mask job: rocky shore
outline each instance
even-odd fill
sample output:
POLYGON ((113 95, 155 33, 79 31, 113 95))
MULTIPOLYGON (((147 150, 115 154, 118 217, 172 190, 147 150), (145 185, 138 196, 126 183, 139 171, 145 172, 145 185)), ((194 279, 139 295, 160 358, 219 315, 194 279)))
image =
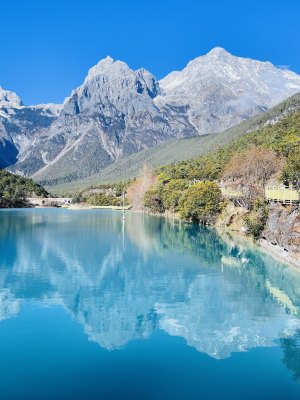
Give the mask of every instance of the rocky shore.
MULTIPOLYGON (((300 209, 296 206, 289 206, 278 204, 271 204, 269 207, 269 213, 264 230, 261 234, 260 238, 257 242, 262 248, 269 252, 274 256, 279 259, 300 268, 300 209)), ((245 225, 245 218, 249 212, 244 208, 234 206, 230 201, 220 215, 216 222, 216 227, 218 230, 236 233, 237 235, 247 237, 247 229, 245 225)))
POLYGON ((262 232, 260 244, 268 249, 272 250, 276 255, 280 256, 289 261, 295 263, 300 266, 300 211, 299 207, 293 206, 285 206, 277 204, 270 205, 269 214, 264 231, 262 232))

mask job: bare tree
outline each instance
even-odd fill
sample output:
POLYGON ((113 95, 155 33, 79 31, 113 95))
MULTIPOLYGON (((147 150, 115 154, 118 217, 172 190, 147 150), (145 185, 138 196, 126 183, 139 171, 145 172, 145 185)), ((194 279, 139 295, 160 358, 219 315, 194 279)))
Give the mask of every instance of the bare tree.
POLYGON ((283 159, 276 154, 273 150, 259 148, 255 146, 253 146, 240 153, 234 155, 229 162, 224 170, 222 178, 226 185, 236 188, 242 191, 243 195, 251 201, 252 200, 258 197, 264 197, 264 189, 267 181, 272 177, 277 175, 282 169, 284 164, 283 159))
POLYGON ((131 184, 127 191, 127 196, 131 204, 133 209, 139 211, 143 210, 143 201, 145 193, 151 188, 155 182, 156 178, 153 176, 152 172, 148 167, 144 166, 140 176, 131 184))

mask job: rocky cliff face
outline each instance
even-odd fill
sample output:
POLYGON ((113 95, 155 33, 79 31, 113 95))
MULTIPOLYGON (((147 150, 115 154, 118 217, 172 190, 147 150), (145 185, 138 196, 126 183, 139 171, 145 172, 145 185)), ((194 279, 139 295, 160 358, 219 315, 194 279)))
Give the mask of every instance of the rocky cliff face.
POLYGON ((50 126, 60 112, 61 106, 54 104, 48 104, 35 106, 25 107, 20 99, 15 93, 4 90, 0 86, 0 168, 4 168, 15 164, 22 156, 25 152, 31 150, 37 138, 43 135, 43 131, 50 126))
POLYGON ((153 100, 160 91, 158 82, 149 72, 143 69, 134 72, 123 62, 115 61, 108 57, 91 69, 82 86, 73 91, 70 97, 66 100, 59 116, 45 133, 37 139, 32 148, 25 151, 20 159, 13 169, 30 175, 35 174, 34 178, 38 180, 48 179, 52 182, 63 180, 70 180, 85 177, 100 170, 121 157, 138 151, 174 137, 183 137, 197 135, 196 131, 180 113, 171 119, 154 104, 153 100))
MULTIPOLYGON (((269 207, 269 215, 264 229, 260 236, 259 244, 267 250, 272 253, 281 260, 300 266, 300 211, 298 206, 284 206, 280 204, 271 204, 269 207)), ((216 228, 222 232, 226 231, 238 233, 239 237, 249 236, 246 227, 245 219, 249 212, 248 210, 240 207, 236 207, 233 203, 229 202, 223 210, 216 223, 216 228)))
POLYGON ((300 266, 300 211, 298 207, 276 205, 270 205, 269 217, 266 226, 262 234, 262 239, 268 242, 271 249, 288 260, 297 262, 300 266))
POLYGON ((158 82, 152 74, 144 69, 132 70, 124 62, 115 61, 108 57, 92 68, 81 86, 74 90, 62 105, 44 105, 25 108, 16 94, 0 89, 0 167, 10 166, 13 171, 32 176, 36 179, 50 185, 60 182, 76 180, 98 172, 118 159, 172 138, 181 138, 221 131, 265 110, 300 90, 300 77, 292 72, 276 68, 270 62, 262 62, 233 56, 223 49, 217 48, 207 54, 192 61, 181 71, 174 72, 158 82))

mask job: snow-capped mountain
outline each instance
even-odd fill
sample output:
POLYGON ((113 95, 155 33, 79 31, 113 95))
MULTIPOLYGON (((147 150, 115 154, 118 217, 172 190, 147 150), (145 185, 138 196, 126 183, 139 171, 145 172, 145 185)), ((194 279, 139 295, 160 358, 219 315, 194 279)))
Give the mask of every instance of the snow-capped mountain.
POLYGON ((300 91, 300 76, 290 71, 277 68, 269 62, 262 62, 246 58, 235 57, 222 48, 216 47, 207 54, 190 61, 186 67, 181 71, 172 72, 159 82, 163 96, 159 96, 156 101, 158 105, 186 106, 189 121, 195 126, 199 134, 204 134, 222 131, 256 114, 274 106, 288 97, 300 91))
POLYGON ((5 90, 0 87, 0 168, 11 166, 17 162, 19 156, 28 148, 32 146, 34 138, 36 134, 40 135, 43 129, 48 128, 59 113, 62 106, 55 104, 47 104, 28 107, 24 106, 20 98, 13 92, 5 90))
POLYGON ((35 139, 34 145, 21 154, 13 170, 24 172, 29 175, 34 174, 35 179, 51 182, 56 182, 60 180, 71 180, 84 177, 99 171, 119 158, 154 145, 170 138, 192 136, 198 133, 178 110, 173 117, 157 107, 153 100, 159 93, 159 84, 152 74, 144 69, 135 71, 129 68, 127 64, 108 57, 92 68, 81 86, 74 90, 64 103, 61 113, 48 130, 35 139))
POLYGON ((5 90, 0 86, 0 108, 5 107, 18 107, 22 106, 22 102, 20 98, 13 92, 5 90))
POLYGON ((277 68, 269 62, 263 62, 233 56, 221 48, 215 48, 207 54, 192 61, 181 71, 173 72, 160 81, 145 69, 133 70, 126 64, 108 57, 90 69, 82 85, 75 89, 62 105, 44 105, 25 107, 15 93, 0 91, 0 167, 9 166, 14 171, 27 174, 44 183, 50 184, 82 178, 99 171, 120 158, 172 138, 188 137, 222 131, 242 121, 275 105, 300 90, 300 76, 290 71, 277 68))

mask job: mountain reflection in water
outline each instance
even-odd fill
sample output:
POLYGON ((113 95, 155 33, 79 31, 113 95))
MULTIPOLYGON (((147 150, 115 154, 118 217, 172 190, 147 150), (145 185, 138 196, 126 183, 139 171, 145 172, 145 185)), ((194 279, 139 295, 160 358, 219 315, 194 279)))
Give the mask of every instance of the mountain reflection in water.
POLYGON ((255 247, 242 242, 237 244, 228 236, 220 236, 212 229, 170 223, 164 219, 128 213, 124 227, 119 213, 105 211, 36 210, 20 210, 0 212, 0 321, 17 316, 23 302, 27 300, 40 302, 47 305, 61 304, 80 323, 89 339, 110 350, 117 349, 128 344, 131 340, 149 338, 157 328, 171 335, 183 337, 188 345, 214 358, 222 359, 230 356, 232 352, 242 352, 255 347, 268 347, 280 344, 283 348, 285 365, 299 378, 300 292, 300 274, 259 251, 255 247))

